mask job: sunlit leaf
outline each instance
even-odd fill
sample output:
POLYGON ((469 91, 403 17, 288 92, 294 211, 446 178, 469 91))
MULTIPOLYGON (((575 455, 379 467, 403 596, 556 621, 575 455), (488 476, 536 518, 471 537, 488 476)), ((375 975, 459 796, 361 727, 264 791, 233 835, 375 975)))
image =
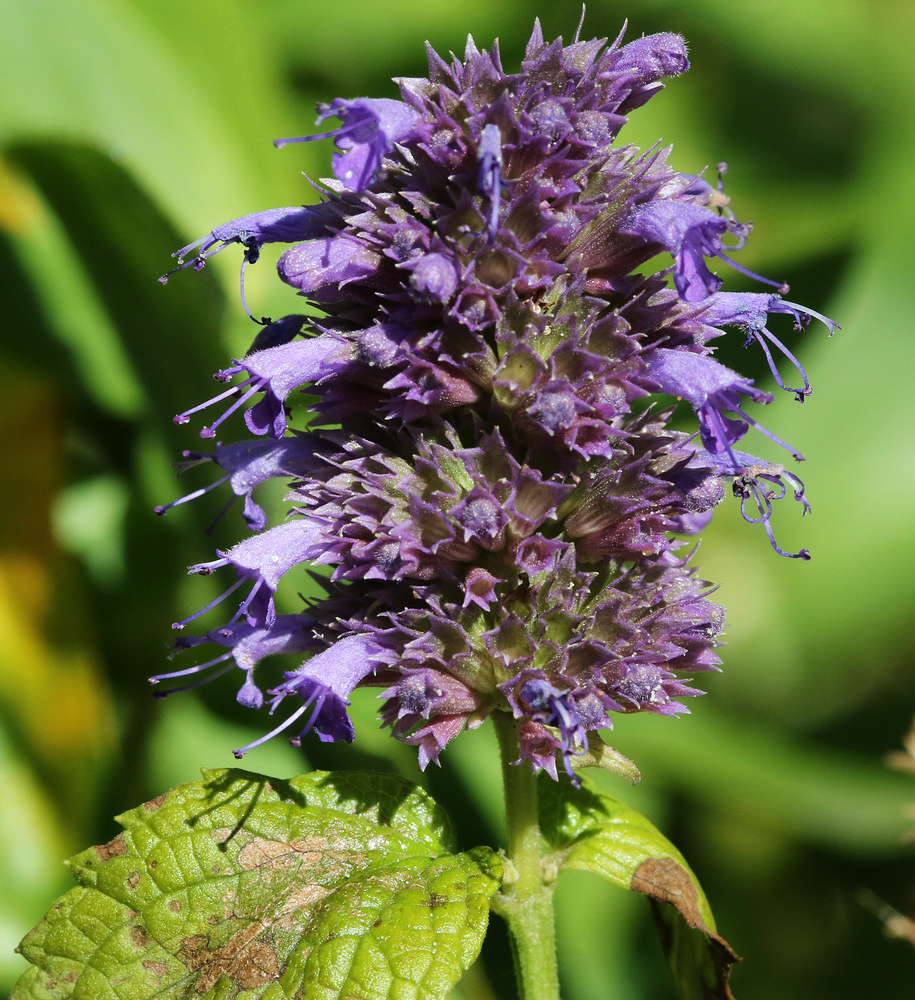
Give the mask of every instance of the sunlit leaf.
POLYGON ((181 998, 216 997, 400 1000, 444 998, 477 955, 488 921, 488 901, 501 881, 499 860, 485 847, 462 855, 449 852, 447 820, 427 795, 402 778, 364 772, 314 773, 283 782, 239 770, 205 772, 205 781, 184 785, 120 817, 125 830, 108 844, 85 851, 69 862, 79 886, 65 895, 20 946, 32 964, 13 995, 18 1000, 181 998))
POLYGON ((651 901, 660 927, 663 947, 683 1000, 730 999, 728 983, 731 966, 738 958, 726 941, 716 933, 714 919, 700 884, 677 849, 646 818, 617 799, 587 784, 576 790, 569 785, 542 779, 541 784, 541 827, 557 869, 567 868, 594 872, 617 886, 646 895, 651 901))

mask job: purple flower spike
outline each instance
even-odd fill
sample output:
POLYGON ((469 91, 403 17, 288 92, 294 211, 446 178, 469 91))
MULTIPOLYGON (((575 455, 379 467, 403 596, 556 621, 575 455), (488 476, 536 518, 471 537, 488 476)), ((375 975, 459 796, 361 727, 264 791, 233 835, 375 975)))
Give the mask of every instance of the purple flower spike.
POLYGON ((384 157, 396 143, 408 140, 420 115, 407 104, 396 100, 363 98, 352 100, 338 98, 329 104, 319 105, 318 125, 329 117, 338 117, 343 124, 339 128, 312 136, 273 140, 278 149, 287 144, 333 138, 339 151, 332 156, 335 177, 347 188, 358 192, 369 186, 380 168, 384 157))
POLYGON ((247 438, 186 455, 186 467, 213 461, 218 480, 158 509, 159 513, 220 487, 244 500, 242 527, 257 533, 190 572, 234 569, 235 582, 220 597, 175 626, 179 629, 240 591, 218 629, 176 642, 178 649, 215 644, 198 664, 159 678, 185 678, 192 686, 240 668, 242 705, 300 699, 292 716, 237 755, 280 733, 350 741, 355 734, 345 708, 354 686, 381 690, 380 716, 395 738, 416 748, 421 768, 437 760, 451 740, 497 711, 519 720, 518 762, 575 784, 592 733, 631 713, 685 714, 693 675, 715 669, 724 613, 684 554, 731 489, 747 522, 762 525, 776 554, 806 560, 778 545, 771 525, 776 502, 791 495, 808 511, 803 481, 738 449, 753 428, 801 460, 802 456, 750 417, 747 401, 768 405, 774 397, 714 358, 714 339, 735 325, 761 347, 777 384, 803 399, 811 392, 808 375, 769 317, 785 313, 798 329, 823 315, 781 298, 786 289, 733 261, 752 231, 732 211, 719 164, 717 186, 694 168, 677 171, 671 148, 635 149, 623 134, 628 115, 689 67, 685 41, 672 32, 616 41, 546 39, 536 24, 517 73, 503 69, 498 48, 480 49, 470 38, 461 58, 428 51, 428 75, 397 80, 402 100, 340 99, 319 107, 321 121, 336 115, 340 127, 292 142, 333 139, 333 170, 315 207, 244 216, 180 252, 197 268, 229 242, 244 246, 243 270, 268 242, 291 242, 276 264, 280 279, 308 301, 301 314, 264 323, 250 352, 217 374, 223 393, 175 418, 181 423, 215 403, 217 416, 201 435, 212 438, 231 414, 244 413, 247 438), (297 616, 275 613, 294 597, 293 569, 327 566, 297 616), (264 658, 312 651, 330 647, 274 682, 263 682, 264 658), (763 294, 721 291, 731 269, 763 282, 763 294), (288 509, 275 520, 257 490, 277 480, 288 509), (313 418, 293 402, 315 399, 313 418), (784 380, 785 361, 799 373, 784 380))
POLYGON ((304 735, 314 729, 322 743, 340 740, 352 742, 355 735, 352 723, 346 711, 351 693, 362 680, 377 669, 378 664, 372 659, 381 650, 367 635, 355 635, 339 639, 329 648, 310 659, 295 671, 285 673, 285 682, 271 691, 271 715, 287 696, 296 695, 304 702, 291 716, 265 736, 233 752, 236 759, 241 759, 245 753, 291 727, 311 708, 311 713, 304 727, 289 742, 294 746, 299 746, 304 735))

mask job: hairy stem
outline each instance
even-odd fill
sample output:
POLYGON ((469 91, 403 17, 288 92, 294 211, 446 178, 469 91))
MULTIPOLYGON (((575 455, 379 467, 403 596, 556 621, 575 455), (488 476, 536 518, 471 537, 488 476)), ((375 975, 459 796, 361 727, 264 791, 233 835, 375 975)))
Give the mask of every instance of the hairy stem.
POLYGON ((529 764, 510 765, 518 756, 518 722, 506 713, 497 711, 493 716, 501 750, 506 812, 509 869, 515 876, 507 880, 492 906, 508 923, 513 944, 520 1000, 559 1000, 559 989, 555 941, 552 885, 545 881, 542 860, 542 840, 538 816, 537 779, 529 764))

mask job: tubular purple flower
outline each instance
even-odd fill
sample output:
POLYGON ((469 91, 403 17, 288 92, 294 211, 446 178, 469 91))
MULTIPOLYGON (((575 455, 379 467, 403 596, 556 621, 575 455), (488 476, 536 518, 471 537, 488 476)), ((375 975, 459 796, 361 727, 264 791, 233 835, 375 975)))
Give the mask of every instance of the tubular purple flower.
POLYGON ((742 248, 746 241, 750 228, 699 206, 679 201, 654 201, 638 206, 621 223, 619 232, 640 237, 652 246, 669 251, 674 258, 674 281, 680 295, 686 302, 697 302, 718 291, 722 284, 722 279, 712 273, 705 262, 705 257, 720 257, 736 270, 766 284, 786 291, 786 286, 749 271, 731 259, 728 253, 742 248), (726 249, 723 245, 724 235, 733 235, 737 241, 734 246, 726 249))
POLYGON ((785 301, 778 294, 719 292, 710 297, 702 313, 703 321, 714 326, 735 325, 747 330, 748 341, 755 340, 762 347, 770 369, 777 383, 782 389, 793 393, 801 403, 812 391, 806 372, 801 364, 786 346, 767 329, 768 313, 784 313, 793 317, 796 330, 800 331, 813 316, 826 325, 830 335, 838 329, 838 325, 824 316, 797 304, 785 301), (775 346, 794 366, 803 380, 803 389, 790 388, 783 381, 770 351, 767 341, 775 346))
POLYGON ((276 618, 274 596, 281 577, 296 565, 309 560, 312 548, 319 539, 319 532, 308 520, 296 519, 263 532, 239 543, 218 559, 208 563, 197 564, 189 568, 188 574, 208 575, 225 566, 232 566, 239 579, 218 598, 181 622, 173 624, 173 628, 180 629, 210 610, 245 582, 252 581, 254 585, 226 627, 231 627, 244 616, 251 626, 271 627, 276 618))
POLYGON ((341 740, 352 742, 355 735, 352 723, 346 711, 351 693, 360 682, 378 668, 373 659, 381 649, 366 635, 353 635, 339 639, 330 647, 307 661, 295 671, 285 673, 285 682, 269 692, 271 697, 271 715, 287 696, 296 695, 304 702, 290 717, 265 736, 233 752, 236 759, 241 759, 248 751, 290 728, 311 708, 311 713, 304 727, 289 741, 292 746, 299 746, 304 735, 313 729, 323 743, 341 740))
POLYGON ((494 242, 497 231, 501 199, 503 157, 502 152, 502 140, 499 128, 493 124, 488 124, 482 129, 478 153, 479 162, 478 175, 478 187, 490 205, 487 220, 487 238, 490 243, 494 242))
MULTIPOLYGON (((559 731, 558 748, 561 753, 564 767, 573 785, 577 788, 581 783, 572 766, 571 757, 582 754, 587 749, 587 735, 570 696, 571 692, 559 690, 550 683, 540 671, 525 670, 518 676, 500 686, 512 706, 516 718, 526 718, 533 722, 554 728, 559 731)), ((521 758, 516 763, 521 764, 521 758)))
POLYGON ((164 285, 170 276, 178 271, 191 266, 196 270, 202 269, 209 258, 234 243, 240 243, 245 249, 244 259, 246 263, 254 263, 258 260, 262 246, 269 243, 294 243, 320 233, 322 229, 321 216, 315 209, 307 207, 286 207, 249 214, 216 227, 207 235, 173 253, 172 256, 178 258, 180 264, 157 279, 164 285), (198 250, 191 261, 184 260, 194 250, 198 250))
MULTIPOLYGON (((203 663, 181 670, 155 675, 148 678, 150 684, 157 685, 162 681, 202 673, 227 662, 231 658, 239 669, 245 672, 245 681, 237 696, 238 702, 246 707, 259 708, 263 706, 263 694, 254 682, 253 673, 258 663, 268 656, 303 652, 318 645, 313 632, 315 621, 307 615, 278 615, 270 628, 259 628, 243 623, 212 630, 204 636, 179 638, 173 646, 178 651, 209 643, 225 647, 228 651, 203 663)), ((188 686, 156 693, 156 697, 165 697, 209 682, 224 674, 228 668, 223 668, 188 686)))
POLYGON ((235 496, 244 496, 244 520, 251 531, 262 531, 267 525, 266 513, 253 499, 253 492, 260 485, 275 477, 297 478, 305 475, 317 465, 313 457, 314 441, 303 436, 278 440, 243 441, 228 445, 217 443, 212 454, 184 451, 184 457, 188 460, 181 471, 201 463, 212 462, 226 470, 226 474, 207 486, 192 492, 168 504, 153 508, 157 514, 163 515, 173 508, 205 494, 228 481, 235 496))
POLYGON ((628 95, 620 105, 620 112, 626 114, 643 105, 663 87, 662 79, 682 74, 690 68, 684 39, 675 33, 658 33, 642 37, 620 48, 616 68, 627 75, 626 84, 629 89, 628 95))
POLYGON ((361 191, 371 184, 380 169, 384 157, 396 143, 405 141, 411 136, 419 118, 418 112, 403 102, 395 100, 362 98, 351 100, 337 98, 331 103, 318 105, 319 115, 316 123, 320 124, 329 117, 338 117, 343 124, 339 128, 310 136, 274 140, 274 145, 279 149, 287 144, 333 138, 339 151, 332 156, 334 175, 348 190, 361 191))
POLYGON ((725 460, 722 456, 705 453, 700 459, 718 468, 722 475, 732 479, 733 494, 740 499, 741 514, 748 523, 763 524, 772 548, 780 555, 790 558, 797 558, 808 561, 811 557, 808 549, 802 548, 796 553, 788 553, 777 544, 771 524, 772 504, 786 497, 790 488, 795 500, 802 504, 802 516, 806 516, 812 508, 805 494, 806 487, 801 479, 778 464, 769 463, 752 455, 734 449, 725 460), (753 500, 756 513, 747 513, 747 500, 753 500))
POLYGON ((286 282, 299 290, 299 294, 309 294, 319 299, 334 300, 339 297, 340 289, 355 281, 370 278, 376 274, 380 261, 378 254, 368 248, 363 241, 347 234, 314 240, 292 247, 283 254, 277 264, 279 275, 286 282))
POLYGON ((711 454, 731 453, 733 445, 745 435, 751 426, 790 452, 796 460, 803 461, 803 456, 799 452, 767 430, 741 408, 741 396, 746 395, 754 402, 766 404, 772 401, 772 397, 754 387, 752 381, 744 378, 709 357, 683 351, 659 348, 653 354, 648 366, 648 376, 664 392, 683 398, 693 406, 698 415, 702 442, 711 454), (728 418, 727 413, 736 414, 740 419, 728 418))
POLYGON ((258 393, 263 393, 263 398, 245 411, 245 422, 252 433, 279 438, 285 433, 287 425, 285 402, 290 393, 306 384, 320 381, 347 363, 352 349, 329 334, 304 340, 296 341, 249 354, 242 360, 216 374, 217 381, 225 382, 246 371, 249 376, 245 381, 206 401, 175 416, 174 421, 179 424, 187 423, 191 415, 225 399, 233 399, 232 404, 209 426, 199 431, 202 438, 214 438, 216 428, 235 412, 251 402, 258 393))

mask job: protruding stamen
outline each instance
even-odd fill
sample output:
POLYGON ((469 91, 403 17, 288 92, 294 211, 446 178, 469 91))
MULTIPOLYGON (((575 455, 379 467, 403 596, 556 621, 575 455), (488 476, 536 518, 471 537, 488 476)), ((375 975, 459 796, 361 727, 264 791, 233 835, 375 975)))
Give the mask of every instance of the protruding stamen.
POLYGON ((766 357, 771 372, 776 382, 782 389, 794 393, 797 400, 801 403, 812 391, 807 374, 801 363, 786 346, 767 329, 763 328, 749 330, 750 339, 754 339, 761 347, 766 357), (781 377, 765 339, 773 343, 794 366, 803 379, 804 385, 803 389, 792 388, 786 385, 781 377))
MULTIPOLYGON (((776 289, 780 295, 788 294, 789 288, 787 283, 774 281, 748 269, 731 258, 728 253, 719 250, 715 255, 725 261, 735 270, 744 275, 776 289)), ((729 249, 732 251, 742 248, 742 242, 740 245, 729 249)))
POLYGON ((210 484, 194 491, 166 505, 158 505, 153 508, 156 515, 164 515, 170 510, 206 494, 220 486, 231 478, 231 472, 226 474, 210 484))
POLYGON ((786 450, 799 462, 805 461, 804 456, 799 452, 776 435, 760 424, 738 407, 734 407, 733 411, 737 414, 751 426, 774 442, 782 447, 786 450))
MULTIPOLYGON (((837 331, 842 329, 842 327, 824 315, 806 306, 783 300, 783 305, 794 311, 795 314, 805 314, 809 317, 815 318, 826 326, 830 337, 837 331)), ((795 327, 800 330, 801 326, 796 321, 795 327)))
MULTIPOLYGON (((307 701, 282 723, 267 734, 239 749, 231 751, 236 759, 241 760, 247 752, 267 742, 294 724, 307 710, 314 699, 307 701)), ((275 708, 277 703, 271 709, 271 713, 275 708)))
MULTIPOLYGON (((202 616, 214 608, 241 586, 244 581, 239 579, 220 595, 208 604, 193 614, 182 620, 171 625, 172 629, 179 630, 183 629, 186 625, 202 616)), ((235 618, 239 617, 236 614, 235 618)))

